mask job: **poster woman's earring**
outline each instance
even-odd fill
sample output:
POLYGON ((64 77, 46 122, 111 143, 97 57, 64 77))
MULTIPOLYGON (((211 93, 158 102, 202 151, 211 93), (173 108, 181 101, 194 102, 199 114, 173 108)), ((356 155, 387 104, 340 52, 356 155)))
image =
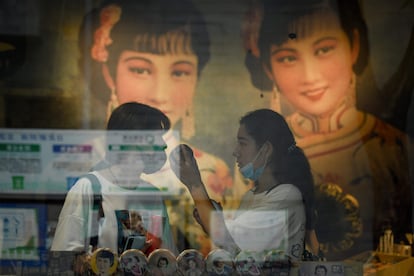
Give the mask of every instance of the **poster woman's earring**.
POLYGON ((110 114, 111 116, 113 110, 119 106, 119 102, 117 97, 115 84, 109 72, 109 71, 108 67, 106 63, 102 63, 102 73, 105 81, 108 87, 111 91, 110 99, 108 100, 107 109, 107 121, 109 120, 110 114))
POLYGON ((350 80, 350 90, 347 96, 347 105, 350 106, 355 106, 356 104, 356 84, 357 80, 356 75, 357 74, 353 73, 350 80))
POLYGON ((273 87, 272 96, 270 102, 271 109, 279 113, 281 113, 281 107, 280 96, 280 92, 276 84, 274 82, 273 87))
POLYGON ((350 82, 350 87, 353 89, 357 88, 356 87, 356 75, 357 74, 353 73, 352 74, 350 82))
POLYGON ((192 106, 187 109, 185 114, 183 118, 182 119, 182 127, 181 134, 183 139, 188 140, 192 138, 194 136, 195 132, 195 122, 194 117, 193 106, 192 106))
POLYGON ((117 108, 119 105, 118 99, 116 93, 115 88, 112 88, 111 91, 111 95, 107 105, 107 121, 108 121, 110 116, 115 108, 117 108))

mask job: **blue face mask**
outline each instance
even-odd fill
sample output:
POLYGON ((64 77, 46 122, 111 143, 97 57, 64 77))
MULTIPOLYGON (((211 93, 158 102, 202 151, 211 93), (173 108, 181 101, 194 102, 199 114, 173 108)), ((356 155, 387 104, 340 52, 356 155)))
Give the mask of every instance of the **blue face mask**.
POLYGON ((241 168, 240 169, 241 174, 246 178, 252 180, 252 181, 256 181, 259 179, 263 172, 266 165, 267 161, 265 162, 263 166, 258 168, 255 171, 253 164, 261 152, 262 149, 260 149, 260 150, 252 161, 247 164, 241 168))

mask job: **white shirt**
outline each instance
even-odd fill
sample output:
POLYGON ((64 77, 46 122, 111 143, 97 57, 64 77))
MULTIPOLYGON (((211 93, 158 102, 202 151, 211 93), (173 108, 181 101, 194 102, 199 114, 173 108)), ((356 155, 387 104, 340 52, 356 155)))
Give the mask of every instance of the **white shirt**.
POLYGON ((304 249, 304 242, 306 218, 304 205, 301 193, 297 187, 291 184, 282 184, 268 191, 256 194, 251 190, 247 192, 243 198, 238 211, 235 214, 234 218, 225 220, 226 225, 232 237, 241 250, 250 250, 260 252, 267 250, 282 250, 294 260, 300 260, 304 249))
MULTIPOLYGON (((163 241, 162 247, 172 250, 175 250, 171 233, 168 219, 162 197, 157 195, 156 191, 144 192, 137 190, 124 189, 110 182, 98 172, 93 172, 97 177, 101 184, 102 204, 105 216, 97 222, 97 211, 91 208, 85 211, 86 206, 93 206, 91 182, 86 178, 80 178, 67 194, 64 205, 61 211, 51 250, 64 251, 75 251, 88 250, 89 244, 89 237, 93 237, 99 233, 99 239, 98 248, 102 247, 109 248, 115 252, 118 252, 118 239, 119 219, 117 218, 116 211, 126 210, 139 212, 142 216, 144 224, 148 230, 157 236, 161 237, 163 241), (155 221, 159 225, 154 225, 155 221)), ((154 186, 148 183, 144 183, 146 188, 154 186)))

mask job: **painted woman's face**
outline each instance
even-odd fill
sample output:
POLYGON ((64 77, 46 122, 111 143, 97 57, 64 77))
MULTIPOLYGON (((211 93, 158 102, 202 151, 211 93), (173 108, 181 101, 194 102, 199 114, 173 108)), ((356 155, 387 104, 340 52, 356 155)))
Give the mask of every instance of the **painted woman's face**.
POLYGON ((169 118, 173 126, 183 117, 192 103, 197 81, 198 60, 195 54, 173 54, 161 55, 132 51, 123 51, 118 62, 115 82, 118 99, 120 104, 133 101, 142 103, 157 108, 166 114, 169 118))
POLYGON ((298 34, 296 39, 290 39, 281 45, 273 45, 270 50, 271 58, 271 72, 269 73, 277 85, 280 91, 293 106, 300 111, 311 115, 318 116, 328 115, 337 108, 347 94, 353 92, 350 88, 350 84, 353 72, 352 66, 358 56, 359 46, 357 41, 351 49, 350 42, 340 25, 336 17, 330 16, 327 20, 323 19, 313 25, 313 31, 308 32, 303 38, 298 34))

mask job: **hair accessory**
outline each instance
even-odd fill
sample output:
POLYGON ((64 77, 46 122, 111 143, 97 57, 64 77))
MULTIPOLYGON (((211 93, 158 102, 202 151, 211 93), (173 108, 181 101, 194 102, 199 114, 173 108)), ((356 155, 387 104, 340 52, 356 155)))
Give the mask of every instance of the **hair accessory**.
POLYGON ((272 91, 273 97, 271 97, 270 101, 271 109, 279 113, 281 113, 281 104, 280 93, 279 89, 275 83, 273 83, 273 87, 272 91))
POLYGON ((113 89, 112 87, 111 92, 111 96, 108 102, 107 107, 107 121, 108 121, 111 115, 113 110, 117 108, 119 105, 118 98, 114 87, 113 89))
POLYGON ((296 148, 296 143, 295 142, 289 146, 288 149, 288 153, 289 153, 293 152, 296 148))
POLYGON ((103 8, 100 13, 100 27, 95 31, 94 36, 94 43, 91 49, 91 57, 95 60, 99 62, 106 62, 108 58, 108 52, 106 48, 109 45, 113 42, 110 36, 110 32, 113 26, 119 21, 121 14, 121 8, 118 6, 113 4, 103 8))

